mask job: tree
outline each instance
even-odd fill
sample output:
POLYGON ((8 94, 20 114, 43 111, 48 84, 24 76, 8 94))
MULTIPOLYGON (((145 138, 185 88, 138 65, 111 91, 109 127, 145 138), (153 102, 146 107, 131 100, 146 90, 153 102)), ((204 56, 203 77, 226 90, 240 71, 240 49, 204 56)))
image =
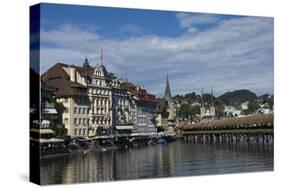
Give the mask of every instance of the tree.
POLYGON ((254 113, 259 107, 259 103, 255 101, 251 102, 249 102, 248 107, 248 113, 254 113))

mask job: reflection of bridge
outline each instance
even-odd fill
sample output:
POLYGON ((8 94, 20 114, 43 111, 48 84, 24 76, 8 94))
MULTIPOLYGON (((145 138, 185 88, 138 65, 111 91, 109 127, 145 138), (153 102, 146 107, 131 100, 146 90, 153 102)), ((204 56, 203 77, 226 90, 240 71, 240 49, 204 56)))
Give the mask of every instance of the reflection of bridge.
POLYGON ((202 122, 194 124, 189 124, 185 122, 179 123, 177 127, 181 132, 185 140, 197 142, 208 142, 206 141, 215 142, 217 141, 222 142, 226 142, 224 141, 233 142, 254 141, 259 142, 273 143, 273 115, 271 114, 269 115, 255 115, 237 118, 230 118, 218 120, 215 120, 207 122, 202 122))

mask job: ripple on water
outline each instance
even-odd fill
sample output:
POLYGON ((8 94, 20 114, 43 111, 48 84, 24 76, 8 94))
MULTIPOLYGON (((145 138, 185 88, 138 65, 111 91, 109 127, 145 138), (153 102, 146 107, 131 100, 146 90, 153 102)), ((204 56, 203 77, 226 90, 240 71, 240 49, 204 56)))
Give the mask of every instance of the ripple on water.
POLYGON ((202 175, 245 172, 268 171, 273 171, 273 148, 265 145, 247 144, 192 144, 179 141, 163 145, 150 146, 126 150, 118 150, 103 152, 89 152, 87 156, 82 156, 79 153, 67 156, 46 159, 42 159, 41 164, 41 180, 42 184, 75 183, 80 182, 92 182, 133 179, 165 177, 202 175))

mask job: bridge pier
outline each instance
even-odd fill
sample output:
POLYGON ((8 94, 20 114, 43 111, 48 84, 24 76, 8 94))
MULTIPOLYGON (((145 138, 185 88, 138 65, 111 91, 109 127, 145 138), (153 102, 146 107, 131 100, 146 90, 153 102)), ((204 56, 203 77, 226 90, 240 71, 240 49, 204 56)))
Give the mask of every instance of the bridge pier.
POLYGON ((237 134, 191 134, 183 136, 184 141, 192 143, 222 143, 220 144, 226 143, 235 144, 244 143, 248 143, 267 144, 273 144, 273 135, 271 134, 239 134, 235 133, 237 134))

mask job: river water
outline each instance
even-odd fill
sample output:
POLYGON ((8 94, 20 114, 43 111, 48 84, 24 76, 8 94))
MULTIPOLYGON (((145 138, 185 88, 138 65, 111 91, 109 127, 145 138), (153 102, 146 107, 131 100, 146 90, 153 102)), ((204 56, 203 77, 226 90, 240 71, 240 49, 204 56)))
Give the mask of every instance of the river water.
POLYGON ((180 141, 169 143, 170 144, 149 146, 124 150, 113 150, 101 152, 91 151, 86 154, 77 153, 66 156, 45 158, 41 160, 41 184, 48 184, 75 183, 121 180, 147 178, 204 175, 231 173, 266 171, 273 171, 273 146, 258 144, 210 144, 188 143, 180 141))

